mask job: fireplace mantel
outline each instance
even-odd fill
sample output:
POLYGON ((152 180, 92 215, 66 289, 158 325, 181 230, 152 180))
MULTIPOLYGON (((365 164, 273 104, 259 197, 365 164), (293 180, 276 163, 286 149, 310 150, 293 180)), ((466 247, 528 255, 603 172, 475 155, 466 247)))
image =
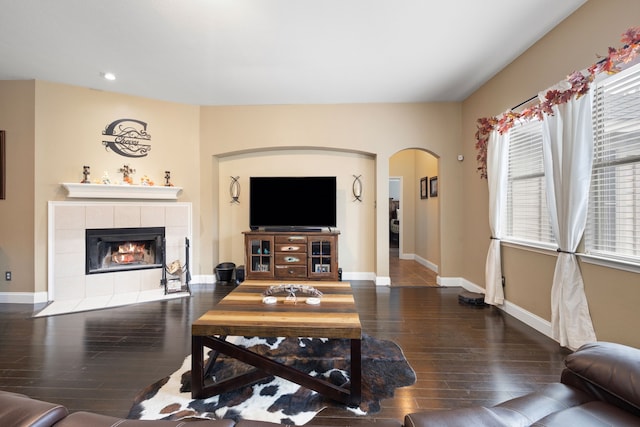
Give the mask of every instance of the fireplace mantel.
POLYGON ((67 197, 72 198, 97 198, 120 199, 147 199, 176 200, 183 187, 163 186, 122 185, 106 184, 62 183, 61 185, 68 191, 67 197))

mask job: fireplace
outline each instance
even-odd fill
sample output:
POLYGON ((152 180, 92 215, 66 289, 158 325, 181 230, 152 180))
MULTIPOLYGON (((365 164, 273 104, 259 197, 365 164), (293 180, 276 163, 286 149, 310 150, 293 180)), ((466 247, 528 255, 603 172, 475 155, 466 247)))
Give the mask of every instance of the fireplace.
POLYGON ((138 227, 132 228, 85 229, 86 255, 86 275, 110 272, 158 268, 163 268, 163 244, 165 236, 165 227, 138 227))

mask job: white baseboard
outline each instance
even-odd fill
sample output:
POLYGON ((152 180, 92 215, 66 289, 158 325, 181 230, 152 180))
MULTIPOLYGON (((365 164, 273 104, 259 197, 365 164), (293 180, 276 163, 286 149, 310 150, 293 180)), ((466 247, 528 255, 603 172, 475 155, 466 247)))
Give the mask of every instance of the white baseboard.
POLYGON ((415 259, 418 263, 429 269, 437 274, 439 271, 439 267, 437 264, 433 263, 430 261, 419 256, 416 256, 415 259))
POLYGON ((215 275, 195 275, 191 277, 191 283, 204 284, 213 284, 217 281, 215 275))
POLYGON ((461 287, 469 291, 480 293, 484 293, 484 288, 481 287, 463 278, 459 277, 447 277, 437 276, 437 282, 440 286, 447 287, 461 287))
POLYGON ((439 272, 439 266, 426 259, 415 254, 407 253, 403 253, 399 255, 399 259, 406 260, 413 260, 417 262, 423 266, 437 273, 439 272))
POLYGON ((48 296, 47 292, 37 292, 33 293, 27 292, 0 292, 0 303, 28 304, 33 304, 44 303, 48 302, 48 296))
MULTIPOLYGON (((500 306, 494 306, 497 308, 514 317, 520 321, 548 337, 553 339, 551 332, 551 326, 550 322, 532 313, 517 305, 505 300, 504 304, 500 306)), ((447 277, 449 278, 438 277, 438 282, 441 286, 454 287, 459 286, 469 291, 484 294, 485 289, 463 278, 455 277, 447 277)))
POLYGON ((518 306, 507 301, 506 300, 502 307, 497 307, 509 314, 548 337, 553 339, 552 334, 551 323, 548 321, 518 306))
POLYGON ((391 281, 390 277, 386 276, 379 276, 375 278, 375 282, 376 286, 387 286, 387 287, 391 285, 391 281))
POLYGON ((368 280, 376 282, 378 279, 375 274, 376 273, 370 272, 344 272, 343 270, 342 276, 342 280, 346 281, 351 280, 361 280, 365 281, 368 280))

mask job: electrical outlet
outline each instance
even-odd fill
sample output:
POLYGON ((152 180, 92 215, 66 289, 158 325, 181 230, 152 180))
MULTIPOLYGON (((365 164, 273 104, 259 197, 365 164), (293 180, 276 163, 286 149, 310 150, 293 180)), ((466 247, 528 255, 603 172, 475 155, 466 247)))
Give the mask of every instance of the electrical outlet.
POLYGON ((11 281, 12 277, 12 275, 11 271, 6 271, 5 274, 5 280, 7 281, 11 281))

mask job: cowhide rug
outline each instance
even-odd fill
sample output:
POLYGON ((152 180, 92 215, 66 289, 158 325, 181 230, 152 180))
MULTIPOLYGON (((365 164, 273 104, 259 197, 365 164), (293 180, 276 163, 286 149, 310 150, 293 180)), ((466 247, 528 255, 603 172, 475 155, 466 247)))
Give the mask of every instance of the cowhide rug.
MULTIPOLYGON (((250 386, 206 399, 191 399, 190 387, 191 355, 187 356, 179 370, 151 385, 139 393, 129 414, 128 419, 167 419, 171 420, 195 418, 220 419, 225 418, 236 420, 247 419, 287 424, 301 425, 311 420, 318 412, 327 407, 345 408, 360 416, 379 412, 381 399, 392 397, 396 388, 413 384, 416 379, 415 373, 406 360, 399 346, 392 342, 364 336, 362 343, 362 400, 359 407, 348 407, 325 397, 318 393, 278 377, 269 377, 250 386)), ((228 337, 228 340, 308 373, 327 378, 336 385, 344 385, 348 383, 350 348, 349 340, 297 338, 228 337)), ((251 368, 247 365, 220 354, 211 374, 220 380, 232 377, 251 368)))

